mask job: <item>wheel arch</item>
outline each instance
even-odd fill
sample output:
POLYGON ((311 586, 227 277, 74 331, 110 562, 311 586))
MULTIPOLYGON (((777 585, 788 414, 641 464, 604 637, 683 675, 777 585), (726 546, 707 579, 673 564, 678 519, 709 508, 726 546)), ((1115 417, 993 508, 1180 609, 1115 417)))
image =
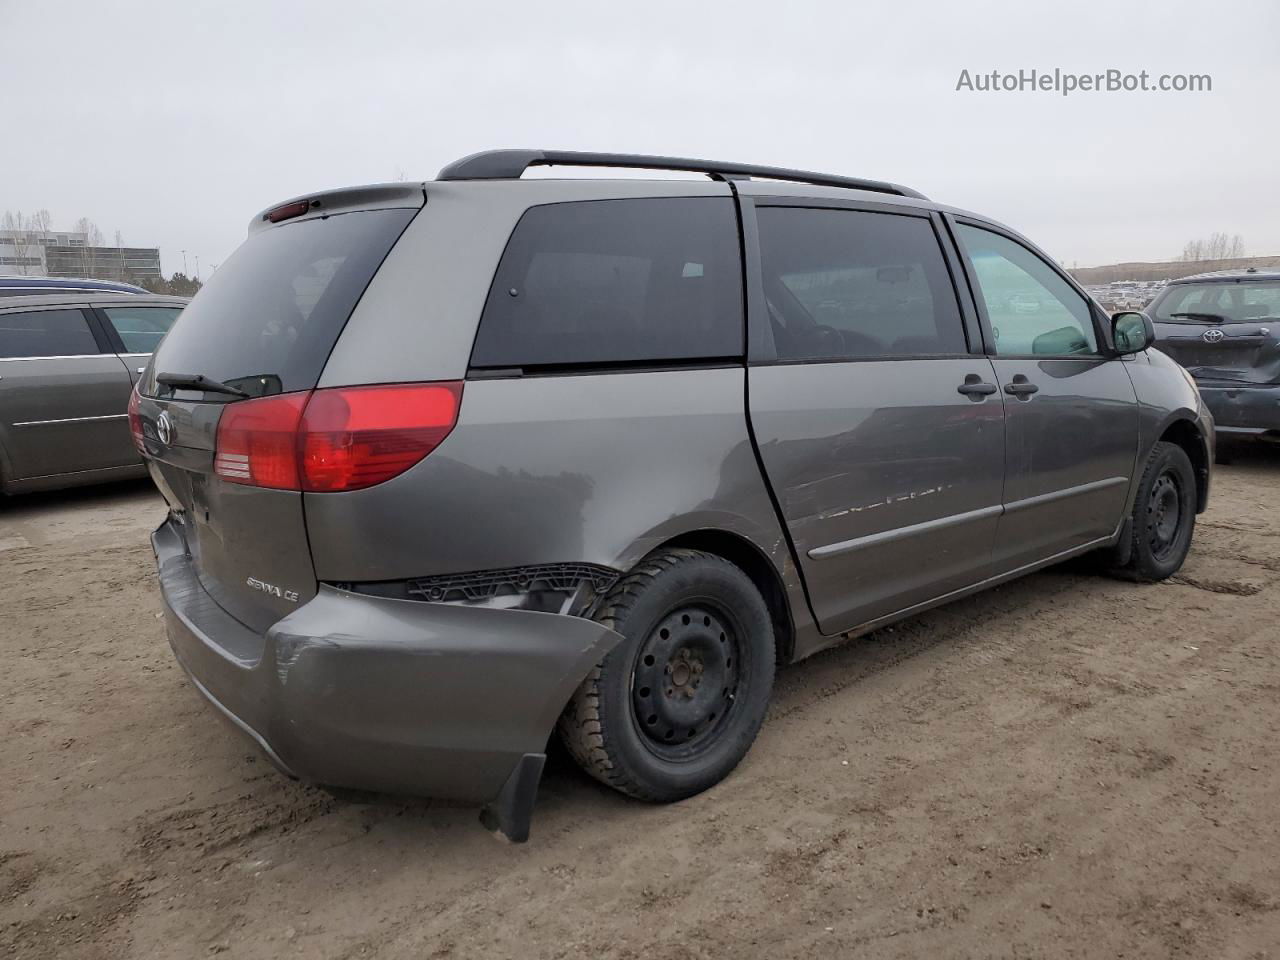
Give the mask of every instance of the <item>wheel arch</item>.
POLYGON ((655 546, 653 551, 672 548, 695 549, 721 557, 739 568, 752 580, 764 599, 774 626, 776 657, 777 664, 789 663, 794 656, 796 631, 789 596, 781 574, 765 552, 745 536, 721 529, 708 528, 688 531, 671 537, 655 546))
POLYGON ((1212 456, 1208 442, 1196 422, 1189 417, 1176 417, 1164 425, 1158 436, 1158 441, 1173 443, 1182 449, 1191 461, 1197 484, 1196 499, 1196 513, 1202 513, 1207 506, 1209 484, 1212 456))

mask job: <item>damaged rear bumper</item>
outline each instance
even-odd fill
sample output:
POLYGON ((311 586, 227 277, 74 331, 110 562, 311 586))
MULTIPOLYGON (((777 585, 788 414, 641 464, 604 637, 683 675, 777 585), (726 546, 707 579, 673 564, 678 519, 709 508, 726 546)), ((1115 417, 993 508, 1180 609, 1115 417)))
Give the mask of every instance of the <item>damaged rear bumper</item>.
POLYGON ((1199 382, 1198 388, 1204 403, 1212 413, 1217 431, 1220 435, 1243 436, 1273 434, 1280 438, 1280 385, 1268 384, 1228 384, 1199 382))
POLYGON ((547 743, 561 709, 583 677, 622 637, 598 623, 565 615, 370 597, 322 585, 318 594, 262 634, 250 630, 219 607, 200 584, 180 536, 167 522, 153 534, 169 639, 178 660, 202 694, 288 775, 326 785, 487 803, 485 822, 514 840, 526 839, 530 809, 547 743))

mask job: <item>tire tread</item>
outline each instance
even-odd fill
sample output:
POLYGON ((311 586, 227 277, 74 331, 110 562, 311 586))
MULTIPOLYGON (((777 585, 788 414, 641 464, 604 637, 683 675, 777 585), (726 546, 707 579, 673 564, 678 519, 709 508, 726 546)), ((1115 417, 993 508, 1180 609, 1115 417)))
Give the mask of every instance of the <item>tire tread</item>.
MULTIPOLYGON (((657 803, 665 798, 648 790, 613 762, 600 706, 602 665, 597 663, 579 686, 560 717, 557 727, 561 740, 575 761, 593 778, 631 797, 657 803)), ((687 548, 669 548, 653 554, 616 583, 590 613, 590 618, 615 631, 636 601, 655 578, 681 563, 693 559, 710 560, 732 566, 727 560, 714 554, 687 548)))

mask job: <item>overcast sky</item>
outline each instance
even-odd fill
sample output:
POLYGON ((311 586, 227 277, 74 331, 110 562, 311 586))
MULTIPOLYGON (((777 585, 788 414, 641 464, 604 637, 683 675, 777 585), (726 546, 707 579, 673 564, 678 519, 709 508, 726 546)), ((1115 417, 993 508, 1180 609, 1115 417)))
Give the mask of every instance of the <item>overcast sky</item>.
POLYGON ((166 274, 199 256, 204 274, 240 243, 249 217, 270 203, 309 191, 371 181, 432 178, 443 163, 482 148, 519 146, 677 154, 799 167, 899 181, 941 201, 986 213, 1023 231, 1067 265, 1171 258, 1190 240, 1217 231, 1242 234, 1249 254, 1280 254, 1276 174, 1280 145, 1280 5, 1273 0, 1222 2, 995 2, 661 3, 424 3, 375 0, 117 2, 0 0, 0 84, 5 146, 0 152, 0 210, 48 208, 60 229, 87 215, 111 238, 119 228, 127 244, 161 247, 166 274), (959 74, 1056 68, 1084 74, 1107 69, 1212 75, 1208 93, 957 93, 959 74))

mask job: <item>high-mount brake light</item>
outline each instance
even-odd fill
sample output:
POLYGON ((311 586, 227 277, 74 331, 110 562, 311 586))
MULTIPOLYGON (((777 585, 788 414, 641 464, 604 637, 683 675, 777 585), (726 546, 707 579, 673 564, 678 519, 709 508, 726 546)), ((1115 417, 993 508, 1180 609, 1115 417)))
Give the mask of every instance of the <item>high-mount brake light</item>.
POLYGON ((272 223, 276 223, 303 215, 311 208, 311 202, 307 200, 301 200, 282 205, 267 212, 263 215, 263 219, 272 223))
POLYGON ((366 488, 392 479, 422 460, 443 441, 456 423, 463 387, 461 381, 322 389, 253 399, 227 404, 219 422, 214 467, 216 474, 229 482, 311 492, 340 492, 366 488))

